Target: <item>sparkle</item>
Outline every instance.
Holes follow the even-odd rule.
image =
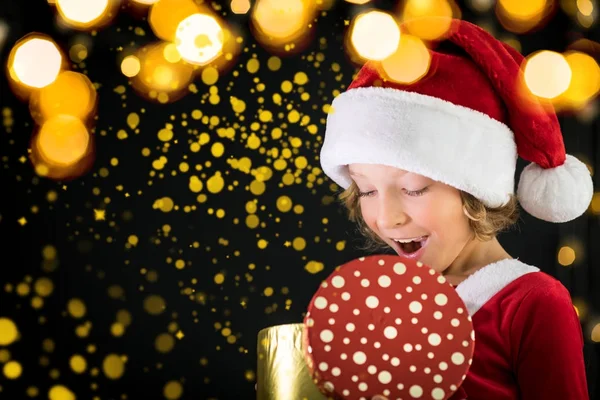
[[[180,330],[176,333],[176,337],[181,340],[184,336],[183,332]]]
[[[105,210],[100,210],[94,209],[94,217],[96,221],[105,220]]]
[[[25,226],[23,225],[27,224],[27,221],[25,217],[21,217],[18,221],[18,222],[21,226]]]

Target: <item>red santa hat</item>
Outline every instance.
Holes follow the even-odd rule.
[[[427,74],[415,83],[403,84],[387,80],[379,62],[367,62],[346,91],[335,98],[328,116],[325,136],[320,155],[322,169],[332,180],[345,189],[352,183],[347,166],[353,163],[384,164],[420,174],[470,193],[489,207],[505,205],[513,193],[517,156],[531,162],[521,174],[516,195],[523,209],[535,217],[550,222],[567,222],[583,214],[591,202],[593,191],[591,175],[586,165],[573,156],[566,154],[560,126],[554,110],[526,90],[521,67],[525,57],[477,26],[465,21],[453,20],[445,39],[459,51],[430,50],[431,62]]]

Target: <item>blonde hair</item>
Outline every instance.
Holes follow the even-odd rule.
[[[481,241],[488,241],[493,239],[501,232],[506,230],[516,224],[519,219],[519,210],[516,196],[511,195],[509,202],[505,205],[500,207],[494,208],[487,207],[479,200],[469,193],[460,190],[461,199],[463,206],[463,211],[469,220],[470,227],[474,234],[475,238]],[[389,249],[389,245],[380,238],[368,226],[363,219],[360,206],[359,189],[354,181],[348,188],[338,195],[338,200],[344,205],[348,212],[349,219],[357,224],[359,231],[366,240],[366,244],[358,249],[369,251],[377,251]]]

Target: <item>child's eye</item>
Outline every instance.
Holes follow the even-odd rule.
[[[406,191],[406,193],[410,196],[412,196],[417,197],[422,195],[426,192],[427,192],[429,188],[427,187],[424,188],[420,190],[412,191]]]
[[[361,197],[366,197],[372,194],[375,191],[361,192],[359,190],[358,195],[359,199]]]

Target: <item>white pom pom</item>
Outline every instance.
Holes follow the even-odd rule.
[[[536,218],[550,222],[568,222],[582,215],[587,209],[592,199],[593,193],[593,184],[590,173],[586,165],[573,156],[567,154],[565,163],[561,166],[545,170],[533,162],[523,170],[518,184],[517,197],[523,209]]]

